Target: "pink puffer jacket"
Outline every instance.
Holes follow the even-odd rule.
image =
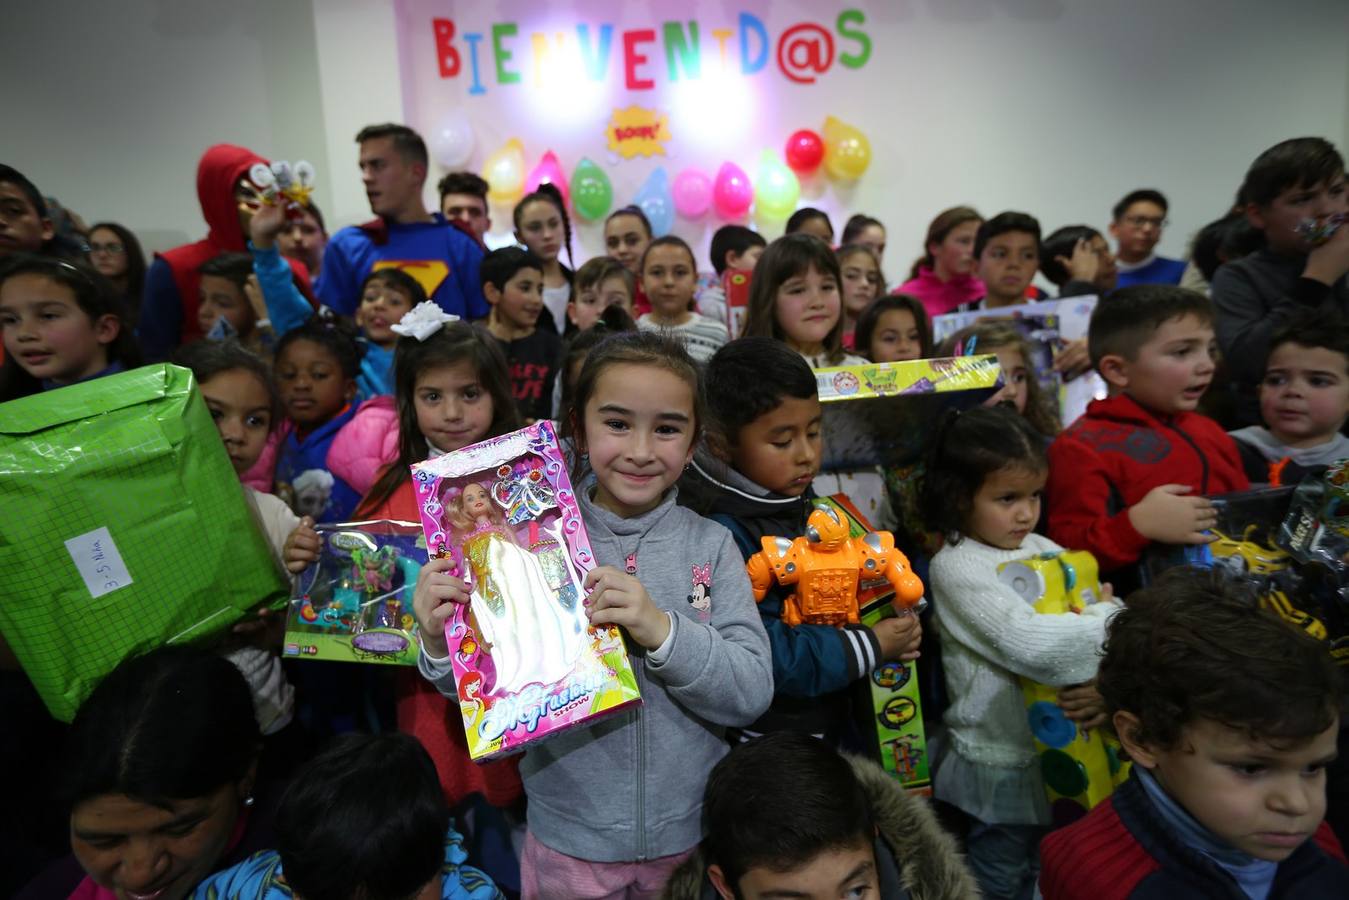
[[[370,399],[360,406],[352,420],[336,435],[329,449],[327,463],[332,474],[345,481],[363,496],[369,492],[382,468],[397,458],[399,443],[399,426],[395,401],[392,396],[382,395]]]

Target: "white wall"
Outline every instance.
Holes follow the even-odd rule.
[[[0,77],[7,120],[0,142],[0,159],[22,171],[39,186],[91,222],[104,218],[125,222],[140,234],[149,249],[161,249],[203,236],[205,229],[195,195],[195,168],[203,149],[216,142],[240,143],[266,156],[293,160],[307,157],[318,169],[318,203],[331,195],[331,175],[319,86],[313,8],[307,0],[270,3],[259,0],[122,0],[112,3],[45,0],[39,3],[8,3],[4,15],[6,53],[0,55]]]
[[[1283,137],[1319,133],[1349,149],[1349,5],[1340,0],[1199,0],[1122,4],[1109,0],[878,0],[861,3],[875,47],[869,64],[855,72],[834,71],[814,87],[792,89],[774,72],[755,83],[755,133],[732,148],[690,150],[664,163],[672,174],[691,162],[713,171],[721,158],[733,158],[751,173],[761,147],[776,147],[795,127],[816,127],[829,111],[865,130],[873,143],[874,166],[850,192],[826,184],[818,202],[836,214],[858,209],[882,218],[890,228],[886,273],[896,280],[917,252],[929,218],[945,206],[971,202],[987,214],[1017,207],[1038,215],[1046,229],[1081,220],[1103,228],[1111,204],[1133,186],[1156,186],[1171,196],[1171,224],[1162,249],[1178,255],[1192,230],[1220,213],[1253,156]],[[14,165],[89,220],[107,217],[127,222],[157,248],[200,236],[203,229],[192,185],[196,161],[207,144],[228,139],[277,158],[309,158],[319,170],[318,202],[336,225],[369,216],[356,172],[355,131],[368,122],[405,119],[393,6],[350,0],[250,0],[225,4],[196,0],[128,0],[110,5],[47,0],[7,6],[0,76],[10,123],[0,141],[0,160]],[[600,148],[608,109],[632,101],[659,106],[658,92],[614,96],[597,121],[542,128],[513,112],[515,100],[504,90],[479,98],[464,97],[464,85],[432,82],[416,87],[444,103],[465,102],[480,132],[477,162],[510,134],[525,137],[531,164],[553,144],[569,170],[587,144]],[[707,29],[745,9],[763,18],[774,34],[797,17],[830,21],[838,10],[796,0],[634,4],[606,17],[619,25],[697,17]],[[467,22],[519,21],[523,47],[537,6],[510,2],[446,3],[436,9]],[[618,203],[629,199],[656,162],[636,161],[611,168]],[[702,243],[711,226],[680,222],[675,231]],[[427,128],[424,110],[408,109],[407,121]],[[588,251],[599,249],[592,227],[581,232]],[[577,22],[573,3],[550,11]]]

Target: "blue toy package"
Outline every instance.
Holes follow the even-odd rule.
[[[419,646],[411,599],[426,552],[421,523],[382,520],[315,526],[322,541],[319,561],[300,574],[287,618],[283,656],[304,659],[407,665],[416,665]]]

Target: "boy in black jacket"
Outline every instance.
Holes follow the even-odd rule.
[[[707,447],[700,451],[679,484],[679,502],[727,526],[746,559],[762,549],[760,539],[765,536],[794,538],[803,534],[812,505],[811,483],[821,463],[821,411],[815,376],[801,356],[774,338],[743,338],[726,344],[709,360],[704,381],[708,410]],[[915,659],[922,631],[916,615],[886,619],[874,626],[786,625],[781,618],[784,593],[776,588],[758,606],[772,646],[775,696],[768,713],[742,733],[745,738],[780,730],[801,731],[839,742],[848,718],[847,687],[883,661]]]
[[[1210,291],[1216,313],[1216,332],[1237,393],[1239,425],[1258,423],[1257,391],[1272,335],[1300,311],[1332,308],[1349,315],[1349,225],[1342,225],[1320,243],[1302,229],[1308,221],[1321,230],[1328,228],[1335,217],[1349,213],[1349,189],[1346,184],[1344,160],[1334,146],[1323,138],[1295,138],[1270,147],[1251,164],[1237,198],[1251,226],[1263,234],[1264,247],[1217,269]]]

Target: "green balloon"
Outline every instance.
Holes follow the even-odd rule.
[[[603,170],[588,158],[582,158],[574,170],[570,183],[570,194],[575,211],[582,218],[591,221],[599,220],[607,214],[613,202],[613,191],[611,182]]]

